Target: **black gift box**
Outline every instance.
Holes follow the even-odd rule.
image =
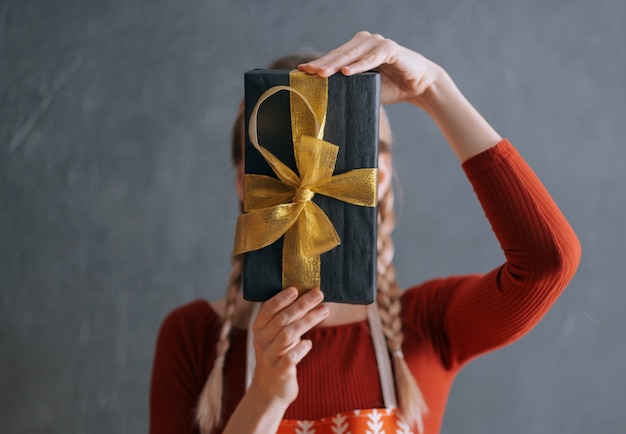
[[[312,200],[322,208],[332,222],[341,239],[340,245],[321,255],[321,288],[325,296],[325,301],[361,304],[368,304],[374,301],[376,287],[377,211],[375,207],[355,206],[317,193]],[[323,139],[339,147],[334,175],[358,168],[376,168],[378,161],[378,143],[380,80],[378,73],[368,72],[349,77],[339,74],[328,77],[328,102]],[[263,102],[258,113],[258,135],[260,145],[266,148],[297,173],[291,133],[290,98],[289,92],[278,92]],[[282,266],[283,245],[282,238],[270,245],[244,254],[243,294],[245,299],[252,301],[264,301],[282,290],[281,270]],[[289,70],[253,70],[245,73],[245,173],[276,176],[266,161],[250,142],[248,131],[251,113],[260,96],[269,88],[280,85],[289,85]]]

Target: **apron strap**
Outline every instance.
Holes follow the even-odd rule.
[[[252,309],[250,319],[248,326],[247,334],[246,357],[246,365],[245,388],[247,391],[250,386],[251,382],[254,372],[256,362],[253,341],[254,338],[253,333],[252,326],[258,314],[261,304],[260,302],[255,302]]]
[[[380,314],[376,303],[372,303],[367,308],[368,321],[377,363],[385,408],[389,409],[393,409],[397,407],[395,385],[391,366],[390,355],[385,342],[385,338],[382,330]],[[254,372],[256,360],[254,351],[252,326],[258,314],[261,303],[255,302],[253,307],[248,328],[247,339],[246,369],[245,384],[246,390],[249,388]]]
[[[392,409],[397,407],[395,384],[392,371],[390,356],[382,329],[382,324],[377,302],[375,302],[367,306],[368,321],[376,357],[385,408]]]

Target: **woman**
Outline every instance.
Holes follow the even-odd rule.
[[[444,70],[426,58],[379,35],[359,32],[349,41],[321,58],[297,65],[301,71],[326,77],[336,73],[350,75],[374,69],[382,73],[382,103],[406,102],[420,107],[433,118],[461,163],[506,256],[506,262],[485,275],[457,276],[429,281],[400,293],[392,267],[393,246],[390,236],[393,225],[390,136],[386,118],[382,115],[379,192],[379,238],[377,307],[323,303],[323,293],[316,289],[298,298],[296,288],[288,288],[255,309],[239,295],[241,264],[235,261],[226,300],[217,303],[195,302],[173,311],[165,321],[159,335],[153,371],[151,397],[151,433],[203,432],[244,433],[364,432],[369,431],[438,433],[440,429],[449,390],[456,374],[472,358],[512,342],[531,329],[547,311],[576,272],[580,256],[580,245],[573,231],[535,175],[508,141],[502,138],[467,101]],[[238,193],[242,195],[241,118],[235,126],[234,157],[238,172]],[[381,334],[385,335],[387,350],[381,348]]]

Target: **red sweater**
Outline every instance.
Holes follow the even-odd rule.
[[[486,275],[456,276],[432,280],[409,289],[402,295],[405,358],[423,392],[430,410],[425,419],[426,433],[439,433],[450,388],[456,374],[472,358],[512,342],[531,329],[544,315],[574,275],[580,258],[580,245],[574,232],[536,176],[508,141],[504,140],[496,146],[466,161],[463,166],[506,256],[506,262]],[[155,434],[195,433],[193,410],[213,363],[221,321],[219,316],[206,301],[196,301],[174,310],[165,320],[159,333],[152,376],[150,407],[150,433]],[[300,394],[284,416],[288,419],[317,419],[352,409],[382,407],[382,396],[376,363],[367,322],[313,329],[305,337],[313,341],[313,350],[298,366]],[[231,414],[244,392],[246,331],[235,329],[232,334],[232,343],[225,362],[225,420]]]

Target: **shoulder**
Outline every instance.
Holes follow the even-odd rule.
[[[210,322],[220,319],[219,315],[213,307],[212,304],[205,300],[200,299],[181,305],[169,312],[169,313],[164,320],[164,324],[171,325],[179,325],[183,323],[203,321]]]
[[[481,278],[483,274],[465,274],[434,278],[417,285],[410,287],[403,292],[401,297],[402,311],[402,317],[405,324],[411,326],[421,328],[431,328],[437,324],[442,325],[447,310],[455,294],[462,288],[472,284]]]
[[[150,421],[152,432],[192,432],[192,428],[188,428],[193,420],[193,412],[199,395],[208,376],[208,370],[214,357],[216,340],[218,339],[220,319],[207,301],[197,300],[177,307],[168,313],[162,322],[159,332],[153,361],[150,392]]]
[[[413,303],[417,301],[428,301],[432,302],[446,297],[446,295],[452,292],[456,289],[465,285],[470,284],[483,277],[483,274],[475,273],[477,274],[454,275],[434,278],[424,282],[410,287],[403,291],[401,298],[403,303]]]
[[[221,320],[219,315],[211,305],[206,300],[196,300],[180,306],[168,313],[161,325],[159,333],[159,341],[166,341],[174,339],[179,343],[181,338],[190,337],[198,337],[207,333],[211,334],[218,330],[221,324]]]

